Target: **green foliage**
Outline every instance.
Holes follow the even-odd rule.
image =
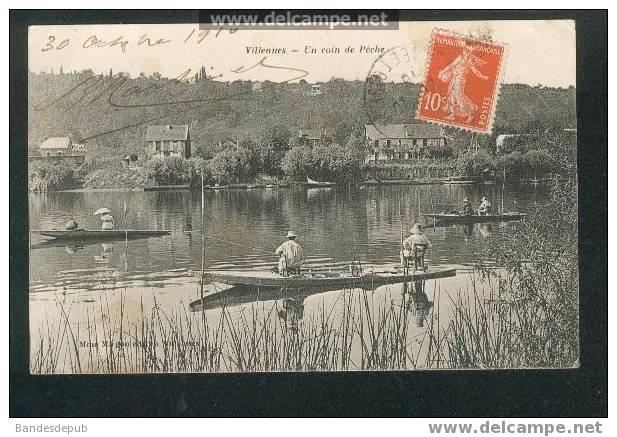
[[[220,184],[224,184],[232,182],[239,182],[253,176],[255,172],[255,164],[253,152],[252,150],[241,145],[233,145],[218,152],[208,163],[208,167],[213,179]]]
[[[480,179],[492,176],[494,172],[493,158],[487,150],[480,150],[476,152],[471,152],[460,155],[457,167],[459,175],[467,177]]]
[[[313,158],[313,150],[308,146],[301,145],[294,147],[286,153],[282,161],[281,167],[286,176],[293,180],[300,181],[304,181],[310,174],[314,167]]]
[[[45,137],[73,134],[76,142],[103,132],[111,132],[85,142],[86,148],[97,155],[102,150],[126,152],[143,150],[146,120],[165,116],[169,107],[165,105],[149,106],[142,103],[152,102],[205,101],[193,110],[161,119],[160,123],[190,124],[193,145],[209,148],[228,139],[252,138],[257,144],[268,144],[274,139],[273,151],[266,148],[261,158],[272,157],[272,169],[276,170],[287,149],[288,141],[276,141],[282,137],[287,140],[302,128],[326,129],[335,142],[342,144],[352,135],[361,136],[363,124],[379,122],[408,123],[414,120],[421,85],[408,83],[385,83],[376,76],[369,78],[369,87],[362,81],[331,80],[322,84],[323,96],[309,96],[306,84],[291,84],[263,83],[263,92],[251,92],[251,83],[246,81],[222,82],[205,79],[190,83],[160,78],[127,79],[117,76],[100,78],[91,72],[63,75],[29,74],[29,106],[39,108],[29,116],[29,147],[36,148]],[[501,133],[524,132],[542,132],[551,127],[576,127],[575,89],[553,89],[506,84],[501,89],[493,131]],[[113,91],[113,101],[137,106],[125,109],[109,106],[109,98]],[[70,94],[50,106],[62,93]],[[453,129],[452,136],[465,135]],[[469,142],[461,141],[461,147],[466,147]],[[278,131],[287,131],[287,135],[278,135]],[[209,160],[212,155],[199,155]]]
[[[36,192],[40,192],[74,188],[79,185],[80,180],[75,174],[76,166],[66,161],[60,161],[53,163],[34,163],[29,166],[29,182],[30,190]]]
[[[258,155],[258,164],[261,170],[269,174],[278,174],[281,170],[281,163],[285,154],[289,149],[290,132],[288,127],[279,124],[272,127],[267,133],[261,141],[256,150]]]
[[[578,294],[578,222],[577,189],[574,183],[558,183],[554,181],[550,201],[531,209],[531,213],[519,227],[505,234],[499,242],[490,240],[486,249],[486,257],[495,261],[504,269],[494,270],[492,262],[490,267],[477,266],[486,277],[497,278],[501,293],[513,301],[516,319],[508,316],[514,335],[523,341],[513,343],[517,350],[511,350],[509,355],[522,358],[524,366],[543,367],[547,366],[572,367],[578,358],[579,351]]]
[[[361,143],[353,139],[344,144],[335,143],[331,144],[319,144],[312,148],[303,145],[295,147],[288,151],[282,161],[282,169],[287,177],[296,180],[306,180],[307,176],[324,181],[337,181],[341,182],[359,178],[364,156]]]
[[[501,179],[505,173],[507,179],[519,179],[540,176],[549,176],[553,175],[570,176],[576,173],[576,139],[574,135],[558,131],[535,136],[533,148],[524,147],[520,150],[515,150],[501,155],[493,155],[484,149],[474,152],[468,152],[459,156],[457,167],[459,175],[480,180],[487,178]]]
[[[196,177],[196,169],[193,160],[188,160],[178,157],[168,157],[164,158],[153,158],[146,163],[147,175],[158,185],[175,185],[192,184]]]

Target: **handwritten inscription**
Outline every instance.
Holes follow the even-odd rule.
[[[247,95],[253,91],[239,90],[228,92],[218,95],[214,94],[207,97],[195,96],[190,88],[181,89],[180,94],[170,98],[175,92],[172,88],[174,84],[188,82],[191,77],[191,69],[187,69],[172,80],[156,81],[149,83],[144,87],[135,85],[126,75],[119,73],[112,76],[98,75],[93,75],[78,83],[60,95],[50,100],[36,104],[33,108],[37,111],[43,111],[52,108],[64,107],[73,111],[80,103],[89,104],[102,100],[106,102],[111,108],[120,109],[134,109],[152,107],[170,107],[171,112],[161,116],[150,118],[146,115],[141,120],[107,131],[92,134],[79,140],[85,142],[111,133],[131,128],[194,110],[203,105],[212,104],[223,101],[235,100]],[[264,69],[288,73],[288,77],[278,83],[285,83],[298,80],[308,76],[309,72],[303,69],[272,63],[264,56],[257,62],[248,66],[241,65],[233,69],[226,74],[226,80],[241,79],[242,74],[255,70]],[[206,83],[223,75],[206,77]],[[262,91],[275,84],[263,84]],[[182,96],[183,92],[189,95]]]
[[[109,38],[94,34],[89,36],[84,40],[78,43],[80,48],[87,49],[115,48],[119,50],[123,53],[126,53],[130,46],[149,48],[165,45],[173,42],[173,40],[162,36],[157,36],[146,33],[133,40],[120,35]],[[192,29],[184,38],[180,40],[182,44],[198,45],[208,38],[215,39],[224,34],[230,35],[236,33],[239,29],[231,29],[221,28],[215,31],[213,30],[200,30]],[[71,42],[70,38],[48,35],[48,39],[41,48],[41,52],[51,52],[55,50],[61,50],[71,46]]]

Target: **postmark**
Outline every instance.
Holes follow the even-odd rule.
[[[508,45],[501,43],[489,42],[440,30],[434,30],[429,48],[422,92],[418,101],[417,115],[418,119],[486,134],[491,132]]]
[[[401,94],[391,95],[387,92],[387,82],[402,82],[410,84],[418,83],[420,79],[420,74],[414,67],[416,56],[416,48],[403,45],[393,47],[379,54],[371,64],[365,80],[363,92],[363,103],[369,123],[378,123],[386,118],[388,110],[393,108],[414,105],[418,94],[411,85],[409,89],[403,88]]]

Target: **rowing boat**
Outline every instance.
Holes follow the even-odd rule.
[[[490,222],[498,222],[517,221],[522,220],[526,217],[527,213],[509,212],[497,214],[479,215],[466,215],[453,212],[445,212],[443,213],[423,213],[424,217],[432,218],[440,222],[445,222],[462,224],[466,224]]]
[[[321,182],[313,180],[307,177],[307,181],[302,183],[305,186],[309,188],[319,188],[332,187],[338,185],[334,182]]]
[[[204,278],[213,282],[220,282],[233,286],[229,288],[205,294],[203,298],[190,303],[190,310],[195,311],[208,310],[224,306],[228,307],[255,301],[275,300],[285,298],[292,298],[302,300],[309,296],[319,293],[344,289],[374,289],[383,285],[399,283],[414,282],[456,276],[456,269],[441,269],[429,272],[418,272],[405,275],[393,267],[386,270],[368,272],[359,276],[354,276],[342,274],[330,274],[324,278],[319,277],[319,274],[282,277],[278,274],[266,271],[204,271]]]
[[[410,270],[406,274],[396,268],[392,267],[379,270],[369,270],[357,275],[346,273],[307,273],[291,276],[282,276],[271,271],[243,270],[232,271],[228,270],[205,270],[204,275],[204,280],[237,286],[241,285],[254,287],[287,288],[302,289],[327,287],[331,289],[336,289],[350,287],[362,287],[373,288],[382,285],[451,277],[456,275],[456,270],[449,268],[436,268],[426,272],[418,270],[414,272]],[[196,272],[198,276],[202,272]]]
[[[168,235],[172,232],[168,230],[123,230],[119,229],[115,230],[90,230],[78,228],[73,230],[33,230],[30,232],[47,237],[52,237],[56,240],[93,240],[102,241],[124,239],[133,239],[155,237]]]
[[[230,307],[258,301],[265,301],[289,298],[295,299],[302,301],[312,295],[333,290],[319,288],[315,288],[304,290],[290,289],[272,288],[260,289],[256,287],[244,286],[233,286],[229,288],[204,295],[203,299],[196,300],[189,303],[189,307],[191,311],[195,311],[210,310],[223,307]]]

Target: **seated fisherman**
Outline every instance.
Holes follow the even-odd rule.
[[[478,214],[481,215],[486,215],[491,214],[492,206],[491,202],[485,197],[482,197],[482,201],[478,209]]]
[[[66,230],[73,230],[78,228],[78,224],[76,220],[73,218],[63,224],[63,228]]]
[[[302,249],[300,245],[294,239],[298,236],[292,231],[287,232],[287,241],[277,248],[275,252],[280,257],[278,267],[279,274],[283,275],[296,274],[300,274],[300,269],[304,261]]]
[[[429,239],[423,234],[422,225],[418,223],[413,225],[411,230],[411,234],[403,243],[403,266],[407,267],[409,260],[414,260],[418,254],[418,246],[423,246],[423,249],[429,249],[432,245]]]
[[[463,202],[463,207],[462,214],[465,215],[473,215],[472,203],[471,205],[471,203],[467,197],[464,197]]]

